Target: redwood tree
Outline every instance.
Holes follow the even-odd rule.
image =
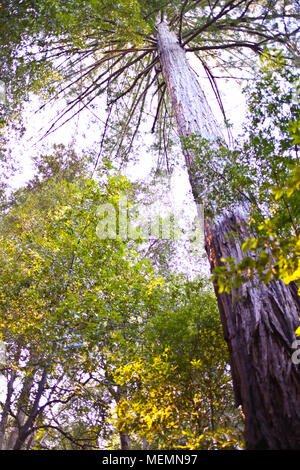
[[[291,346],[295,338],[294,332],[297,328],[300,302],[294,285],[286,287],[281,280],[266,286],[261,283],[257,286],[250,282],[228,294],[216,292],[225,337],[229,347],[234,386],[237,405],[242,405],[245,416],[245,437],[248,449],[299,449],[300,437],[299,368],[291,362]],[[175,34],[170,32],[166,22],[160,22],[157,27],[158,31],[158,47],[161,66],[171,101],[180,136],[198,135],[211,141],[218,149],[215,142],[221,134],[215,121],[203,92],[188,62]],[[244,217],[234,211],[224,215],[218,223],[208,223],[206,227],[206,247],[212,269],[222,264],[220,260],[231,256],[240,262],[243,257],[241,246],[247,235]],[[194,162],[194,156],[190,151],[185,150],[186,163],[195,200],[199,203],[199,181],[201,177]],[[238,240],[229,237],[230,232],[237,232]]]

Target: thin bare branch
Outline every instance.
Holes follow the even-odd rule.
[[[179,44],[182,45],[182,33],[183,21],[185,9],[187,5],[189,0],[186,0],[183,4],[181,9],[179,21],[179,33],[178,31]]]
[[[241,41],[237,41],[235,42],[224,44],[219,44],[203,46],[198,46],[186,49],[187,52],[206,51],[210,50],[223,49],[238,48],[236,47],[248,48],[252,49],[255,52],[261,54],[262,52],[262,48],[258,47],[262,44],[263,41],[262,41],[258,43],[253,43]]]
[[[221,17],[228,13],[242,4],[245,3],[245,0],[241,0],[236,4],[235,5],[235,0],[229,0],[224,6],[218,14],[205,24],[202,27],[198,28],[194,31],[190,32],[187,36],[187,38],[183,44],[183,48],[184,47],[198,36],[204,31],[206,30],[219,20]]]
[[[123,97],[131,91],[133,90],[137,83],[143,76],[148,74],[159,60],[158,57],[154,57],[156,58],[151,62],[149,66],[148,66],[139,73],[136,76],[131,86],[110,102],[112,104],[119,100],[122,96]]]
[[[162,90],[160,98],[158,102],[156,113],[152,127],[151,132],[154,133],[155,131],[156,124],[160,113],[162,103],[163,103],[164,96],[166,91],[166,85],[164,84],[163,90]]]

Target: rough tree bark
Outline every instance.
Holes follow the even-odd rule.
[[[120,432],[119,434],[120,438],[120,444],[121,450],[130,450],[130,440],[129,436],[125,433],[124,432]]]
[[[299,299],[293,285],[286,286],[281,282],[273,282],[268,285],[244,285],[229,295],[216,292],[224,333],[229,349],[233,381],[237,405],[241,405],[245,416],[245,441],[248,449],[300,449],[300,380],[299,367],[292,363],[292,344],[295,338],[294,332],[299,322]],[[157,24],[158,49],[162,71],[177,124],[178,131],[181,137],[195,135],[212,141],[212,145],[216,145],[216,139],[222,136],[195,74],[189,65],[184,51],[178,42],[176,35],[169,30],[167,24],[162,21]],[[242,254],[238,238],[247,237],[244,231],[243,219],[235,213],[227,213],[217,225],[210,224],[206,226],[206,248],[212,269],[220,264],[220,258],[228,256],[241,259]],[[200,203],[199,185],[201,176],[195,169],[195,158],[191,151],[184,150],[185,158],[191,186],[196,203]],[[238,235],[234,241],[228,241],[227,236],[233,229]]]
[[[294,332],[299,323],[300,305],[297,286],[293,283],[287,286],[281,281],[272,282],[267,285],[254,280],[243,285],[229,294],[216,292],[225,339],[229,347],[236,405],[242,405],[245,416],[245,438],[248,449],[300,449],[300,367],[292,362],[292,345],[296,338]],[[212,269],[222,264],[220,258],[235,257],[239,262],[242,258],[241,242],[249,235],[243,218],[236,213],[230,213],[213,226],[206,225],[206,248]],[[235,237],[228,235],[235,232]]]

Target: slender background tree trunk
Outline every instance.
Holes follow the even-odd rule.
[[[247,449],[300,449],[300,378],[299,367],[292,363],[292,343],[295,338],[294,332],[299,322],[299,299],[293,285],[287,287],[281,282],[274,282],[266,286],[260,282],[256,287],[251,284],[241,286],[229,295],[216,293],[225,338],[228,344],[231,362],[232,375],[237,405],[242,405],[245,416],[245,436]],[[170,32],[166,23],[161,22],[157,24],[158,34],[158,50],[163,74],[172,106],[180,136],[185,137],[194,135],[211,140],[214,146],[221,133],[195,74],[189,65],[184,51],[179,44],[176,35]],[[207,251],[212,269],[220,264],[221,257],[231,256],[240,260],[242,256],[240,245],[242,239],[247,237],[242,219],[235,214],[224,214],[221,224],[207,224],[205,237]],[[184,150],[186,164],[193,193],[196,203],[201,203],[199,191],[201,175],[195,169],[195,158],[191,151]],[[229,231],[235,231],[239,236],[230,242],[227,237]]]

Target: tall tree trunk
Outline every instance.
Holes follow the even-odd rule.
[[[280,282],[274,282],[269,285],[244,285],[229,295],[216,292],[225,338],[228,344],[230,354],[232,375],[237,405],[242,405],[245,416],[245,441],[248,449],[300,449],[300,380],[299,367],[292,363],[291,357],[292,353],[291,347],[295,337],[294,332],[298,323],[299,311],[299,300],[293,286],[286,286]],[[211,140],[213,145],[221,134],[199,83],[185,56],[185,52],[180,46],[174,33],[170,32],[166,23],[161,22],[157,24],[158,36],[158,49],[162,71],[166,84],[180,136],[185,137],[194,135]],[[245,233],[242,219],[233,213],[227,213],[219,224],[206,226],[206,248],[212,269],[220,264],[221,257],[231,256],[240,259],[242,255],[239,240],[228,241],[226,235],[234,229],[241,241]],[[196,203],[200,203],[199,185],[201,176],[196,170],[195,158],[192,152],[184,150],[186,164],[193,193]]]

